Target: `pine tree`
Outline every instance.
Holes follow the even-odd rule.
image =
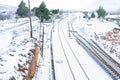
[[[52,14],[58,14],[59,13],[59,9],[55,9],[51,10]]]
[[[35,14],[41,21],[42,23],[44,19],[47,20],[50,18],[49,14],[50,16],[50,12],[48,8],[46,8],[46,6],[44,2],[43,1],[37,9],[36,7]]]
[[[99,20],[100,19],[104,19],[104,18],[107,14],[107,12],[100,6],[98,10],[96,11],[98,15]]]
[[[28,11],[29,11],[28,7],[24,6],[26,5],[23,0],[22,0],[18,7],[16,14],[17,14],[21,17],[25,17],[28,16]]]
[[[95,18],[95,16],[94,12],[92,12],[91,17],[91,18]]]
[[[48,8],[45,8],[44,15],[45,20],[46,20],[50,19],[50,15],[49,17],[50,13],[50,12]]]

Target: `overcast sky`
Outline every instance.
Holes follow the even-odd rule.
[[[49,9],[53,9],[51,8],[55,9],[59,8],[60,9],[70,9],[71,11],[71,9],[86,10],[95,10],[99,8],[99,6],[101,6],[107,10],[112,10],[116,11],[116,10],[120,9],[120,0],[30,0],[31,4],[31,8],[36,7],[34,6],[39,6],[42,1],[44,1],[46,5]],[[18,6],[18,4],[22,1],[20,0],[0,0],[0,3],[14,6]],[[24,1],[26,4],[27,7],[28,0],[24,0]]]

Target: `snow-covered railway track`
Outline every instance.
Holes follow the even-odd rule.
[[[98,50],[105,56],[112,62],[117,66],[120,67],[120,64],[107,54],[100,46],[95,43],[97,42],[95,42],[92,40],[91,39],[92,43],[93,44],[89,43],[94,46],[96,46],[94,47]]]
[[[53,52],[52,37],[52,30],[53,30],[52,28],[50,35],[50,49],[51,53],[50,51],[51,55],[51,79],[49,80],[53,79],[51,80],[56,80],[55,71],[54,59]]]
[[[83,46],[90,54],[103,68],[108,72],[106,73],[109,73],[111,77],[115,80],[116,80],[120,79],[120,64],[118,63],[114,60],[108,55],[99,47],[94,43],[91,43],[89,42],[84,38],[76,32],[77,33],[73,33],[73,34],[76,38],[77,42]]]
[[[87,74],[87,71],[86,73],[80,62],[73,50],[70,44],[67,39],[63,30],[64,26],[63,27],[63,22],[62,20],[59,24],[57,29],[58,35],[62,49],[66,60],[68,65],[68,67],[71,73],[73,79],[70,80],[81,80],[85,79],[86,80],[90,80]]]
[[[68,67],[70,70],[71,74],[73,78],[73,80],[77,80],[75,78],[75,76],[72,69],[70,65],[70,63],[66,54],[65,50],[63,46],[62,40],[60,36],[60,31],[59,33],[60,29],[59,31],[60,26],[58,26],[58,34],[61,46],[64,53],[64,55],[66,59],[68,66]],[[59,24],[60,24],[60,23],[59,22]]]

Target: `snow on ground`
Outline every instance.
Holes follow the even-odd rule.
[[[75,79],[76,80],[87,80],[86,76],[85,75],[81,69],[80,66],[78,66],[74,56],[75,55],[76,55],[77,58],[81,65],[85,71],[89,78],[89,80],[112,80],[112,79],[93,59],[82,47],[82,46],[79,45],[74,38],[71,37],[70,39],[68,36],[68,28],[66,22],[67,24],[67,20],[64,20],[61,22],[62,26],[59,26],[58,25],[58,24],[61,25],[58,23],[56,21],[55,31],[53,33],[53,47],[55,67],[56,79],[57,80],[74,80],[69,69],[67,61],[65,57],[65,55],[66,54],[68,60],[74,75]],[[68,46],[68,45],[64,37],[64,35],[65,35],[67,40],[71,47],[73,51],[73,53],[72,52]],[[60,44],[60,40],[58,35],[60,33],[61,41],[62,45]],[[61,45],[62,47],[63,44],[64,51],[63,52]],[[58,28],[58,27],[60,27],[60,28],[59,32],[58,34]],[[64,32],[65,33],[63,36],[63,33]],[[63,31],[62,33],[62,28],[63,30]],[[63,53],[65,52],[65,54]],[[102,78],[101,76],[102,74]],[[74,55],[73,54],[74,53]]]
[[[104,21],[102,22],[97,19],[93,19],[89,20],[80,18],[78,18],[73,22],[72,26],[74,26],[75,30],[79,32],[82,36],[88,39],[92,39],[100,45],[103,49],[104,50],[113,58],[118,62],[120,63],[120,41],[119,43],[120,39],[120,29],[119,31],[120,27],[119,26],[112,22]],[[117,28],[119,30],[117,30],[113,28]]]
[[[34,44],[36,41],[35,39],[31,39],[29,33],[29,25],[28,23],[23,25],[19,25],[17,24],[21,24],[26,21],[28,20],[26,19],[21,19],[21,21],[17,21],[19,22],[15,24],[16,26],[15,28],[14,26],[14,22],[11,23],[11,21],[10,21],[10,25],[8,20],[7,23],[8,21],[9,27],[6,27],[8,26],[5,22],[1,25],[5,26],[4,31],[0,32],[0,80],[7,80],[11,79],[13,80],[15,78],[17,80],[22,80],[25,75],[26,77],[27,71],[28,73],[28,68],[33,54]],[[38,38],[38,34],[39,34],[37,30],[38,29],[39,31],[39,23],[40,22],[37,21],[33,22],[33,36],[36,38]],[[8,29],[9,28],[9,31]]]
[[[44,32],[45,30],[44,39],[44,44],[43,48],[44,46],[43,53],[43,58],[39,57],[38,62],[38,64],[36,72],[34,77],[33,80],[52,80],[51,77],[52,77],[51,74],[51,55],[50,51],[51,53],[50,48],[50,36],[51,30],[53,25],[49,23],[48,23],[44,25],[45,29]]]
[[[22,18],[18,19],[14,19],[4,20],[0,20],[0,32],[5,32],[3,31],[9,30],[13,28],[17,28],[15,27],[25,24],[29,22],[29,18]],[[38,18],[32,17],[32,19],[33,21],[37,19]]]
[[[31,60],[31,59],[30,55],[34,55],[32,53],[33,48],[34,50],[34,44],[36,40],[30,38],[29,35],[29,24],[19,25],[20,24],[21,24],[26,21],[27,23],[28,19],[21,19],[17,21],[13,20],[8,21],[9,20],[4,21],[0,21],[1,25],[0,23],[0,80],[9,80],[10,78],[14,79],[15,78],[18,80],[22,80],[23,76],[25,76],[26,73],[27,75],[27,69],[29,65],[29,60]],[[103,49],[107,51],[109,55],[110,55],[120,63],[120,61],[119,57],[117,57],[120,53],[119,48],[120,48],[118,43],[119,40],[119,31],[117,37],[118,39],[114,39],[117,41],[117,45],[116,43],[112,45],[112,41],[109,40],[112,35],[112,38],[114,34],[112,30],[114,27],[118,27],[114,23],[108,22],[107,21],[101,22],[95,19],[88,21],[79,17],[77,17],[77,18],[72,24],[73,27],[74,25],[75,30],[79,32],[86,38],[88,39],[92,39],[98,43]],[[50,46],[49,42],[50,38],[50,34],[51,26],[54,26],[46,23],[45,26],[49,26],[45,28],[45,42],[43,60],[39,59],[37,70],[37,71],[33,80],[50,80],[51,76],[50,57]],[[33,36],[38,39],[39,37],[39,20],[38,22],[37,20],[33,22]],[[91,78],[92,79],[94,77],[95,80],[97,79],[93,76],[94,74],[95,76],[96,75],[95,73],[97,73],[97,70],[93,72],[92,71],[92,69],[88,74],[91,75]],[[111,47],[112,47],[117,50],[116,51],[112,53],[110,53]],[[73,39],[69,42],[73,44],[70,45],[75,45],[77,46],[76,43],[75,44]],[[82,63],[84,67],[86,65],[90,66],[89,65],[89,64],[91,65],[96,63],[92,63],[86,64]],[[108,31],[109,32],[113,34],[111,35],[106,38],[106,35],[108,35]],[[104,72],[101,70],[99,75],[100,75]],[[16,28],[13,27],[18,25],[20,26]],[[76,49],[76,52],[78,48],[79,50],[78,46]],[[86,70],[89,70],[87,67]],[[107,42],[107,45],[104,45],[106,44]],[[103,77],[99,78],[102,79],[102,78]],[[86,55],[88,56],[87,53]],[[82,57],[81,60],[82,62]],[[30,49],[31,51],[29,51]],[[84,52],[83,50],[82,52]],[[84,59],[83,61],[85,61]],[[23,68],[23,72],[22,70]],[[7,25],[6,23],[7,22]],[[106,47],[107,46],[107,49]],[[59,62],[59,59],[58,60]]]

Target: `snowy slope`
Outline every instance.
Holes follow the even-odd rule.
[[[7,12],[15,13],[17,8],[15,7],[6,5],[0,4],[0,13],[4,12],[9,13]]]
[[[11,30],[6,30],[7,27],[5,27],[3,32],[0,32],[0,80],[6,80],[13,79],[22,80],[25,75],[27,75],[28,69],[30,62],[31,59],[33,54],[34,44],[36,41],[35,39],[31,39],[29,35],[29,23],[27,23],[23,25],[19,25],[17,24],[21,24],[25,21],[22,19],[17,22],[16,21],[16,26],[15,28],[14,26],[14,23],[11,23],[11,20],[9,25],[8,28],[13,27]],[[34,32],[33,34],[35,38],[38,38],[38,33],[39,35],[38,31],[35,30],[38,29],[39,25],[38,26],[39,22],[37,21],[35,22],[33,22],[33,28],[34,26],[33,32]],[[4,26],[8,25],[3,23],[2,25]],[[9,21],[6,22],[9,23]]]
[[[0,19],[5,20],[3,19],[15,18],[15,14],[17,9],[16,7],[9,6],[1,4],[0,5]]]

